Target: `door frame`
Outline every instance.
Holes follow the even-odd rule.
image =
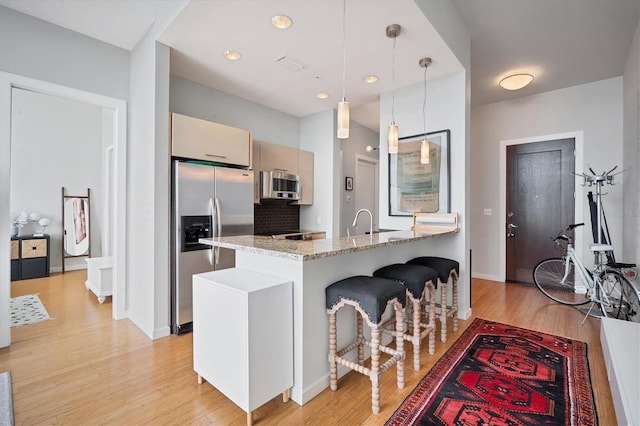
[[[575,146],[574,169],[576,173],[581,170],[584,159],[584,136],[583,131],[575,131],[571,132],[545,135],[514,139],[500,141],[500,153],[499,165],[500,169],[499,178],[500,191],[499,232],[499,249],[500,255],[499,280],[504,283],[506,279],[506,242],[505,238],[506,220],[506,177],[507,155],[507,146],[548,141],[562,139],[568,139],[573,138],[575,141]],[[584,190],[582,185],[575,184],[574,211],[574,217],[575,223],[579,223],[584,222]],[[575,229],[574,242],[575,247],[582,247],[583,239],[583,226]]]
[[[374,205],[374,210],[372,213],[374,217],[374,223],[379,229],[379,202],[380,198],[379,191],[380,165],[378,159],[368,156],[360,154],[355,154],[355,168],[354,179],[355,177],[354,186],[358,179],[358,163],[362,161],[374,165],[374,192],[375,196]],[[357,209],[356,203],[354,198],[354,205]],[[373,229],[376,229],[375,225]]]
[[[112,209],[112,249],[114,284],[112,300],[112,317],[116,319],[127,318],[126,303],[126,198],[127,104],[125,100],[110,97],[19,75],[0,71],[0,235],[9,236],[10,205],[9,207],[10,191],[11,161],[10,161],[12,97],[11,92],[13,88],[17,88],[88,103],[113,112],[113,146],[115,150],[114,167],[113,172],[116,176],[115,191],[116,195]],[[10,261],[9,244],[0,244],[0,270],[4,271],[0,276],[0,347],[9,346],[11,341],[9,304],[10,304]]]

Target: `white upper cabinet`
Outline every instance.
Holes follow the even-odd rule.
[[[254,203],[260,203],[259,187],[260,183],[259,171],[278,171],[290,174],[299,175],[301,179],[301,199],[291,204],[305,205],[309,205],[313,204],[314,179],[314,153],[287,146],[257,141],[253,145],[254,195]]]
[[[301,198],[293,204],[304,205],[313,205],[314,187],[314,154],[311,152],[299,150],[299,160],[298,173],[301,179]]]
[[[298,175],[298,149],[291,147],[282,145],[260,142],[260,171],[278,171],[290,174]]]
[[[172,156],[193,159],[203,160],[247,167],[251,166],[252,137],[250,131],[240,129],[208,121],[182,115],[172,112],[172,125],[171,129],[172,145]]]

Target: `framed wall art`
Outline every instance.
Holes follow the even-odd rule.
[[[412,216],[414,212],[437,213],[450,213],[450,129],[425,134],[429,143],[429,164],[421,164],[420,152],[423,134],[398,139],[398,154],[389,154],[389,216]]]
[[[353,189],[353,177],[351,177],[347,176],[345,179],[345,190],[350,191],[354,190]]]

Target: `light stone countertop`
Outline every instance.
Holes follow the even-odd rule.
[[[281,240],[266,236],[247,235],[212,238],[203,238],[198,241],[201,243],[226,248],[304,261],[350,253],[382,247],[395,245],[424,239],[439,235],[452,234],[460,232],[456,229],[444,228],[446,229],[435,229],[430,232],[405,230],[375,233],[371,235],[360,235],[328,239],[306,240]]]

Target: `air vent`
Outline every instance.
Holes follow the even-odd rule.
[[[275,59],[275,62],[284,68],[290,71],[297,72],[305,69],[307,66],[298,61],[286,56],[282,56]]]

